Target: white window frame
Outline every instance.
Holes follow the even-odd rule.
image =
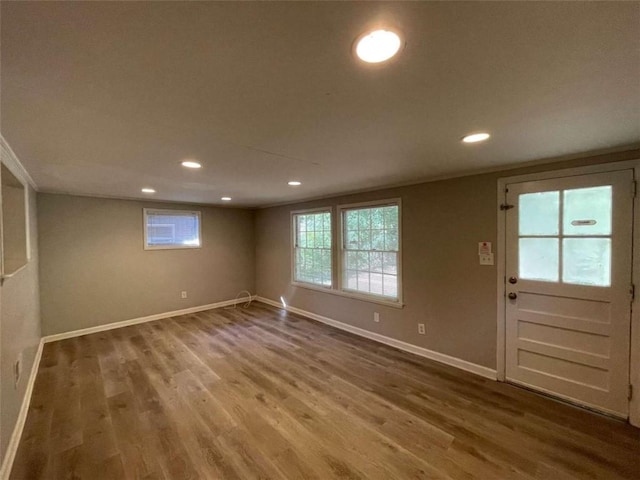
[[[338,288],[342,295],[392,306],[399,307],[403,307],[403,300],[402,277],[403,273],[402,248],[402,203],[400,198],[389,199],[340,205],[336,208],[339,220],[338,231],[339,248],[337,273],[338,275]],[[398,206],[398,250],[397,267],[398,295],[396,300],[382,295],[354,291],[346,288],[344,284],[345,240],[344,236],[345,232],[344,216],[344,212],[354,209],[384,207],[387,206]]]
[[[333,292],[336,282],[335,255],[334,257],[336,243],[335,236],[335,222],[332,207],[318,207],[318,208],[290,211],[291,243],[290,249],[291,255],[291,284],[297,286],[306,288],[315,289],[326,292]],[[330,248],[332,272],[331,279],[331,285],[323,285],[296,280],[295,272],[296,264],[296,240],[297,230],[295,221],[297,215],[314,214],[319,213],[329,213],[331,221],[331,250]]]
[[[165,209],[143,208],[143,224],[144,250],[163,250],[186,249],[197,249],[202,248],[203,243],[202,232],[202,223],[201,212],[197,210],[183,210]],[[198,231],[199,245],[179,245],[175,244],[167,245],[148,245],[147,218],[149,214],[182,215],[196,215],[198,220]]]

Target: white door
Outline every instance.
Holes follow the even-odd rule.
[[[507,186],[506,255],[506,380],[510,381],[622,417],[628,417],[632,255],[633,170],[620,171],[511,184]]]

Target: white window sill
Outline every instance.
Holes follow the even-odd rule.
[[[155,250],[180,250],[199,249],[203,247],[201,245],[195,246],[173,245],[159,245],[151,246],[145,245],[144,250],[150,251]]]
[[[399,300],[397,301],[389,300],[379,297],[360,294],[353,292],[333,289],[332,287],[325,287],[306,283],[296,282],[291,282],[292,287],[293,286],[321,292],[334,295],[358,300],[387,306],[395,308],[402,309],[405,305]]]

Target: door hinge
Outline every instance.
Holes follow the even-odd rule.
[[[500,210],[503,211],[509,210],[516,207],[514,205],[506,204],[501,204],[500,206]]]
[[[630,384],[628,390],[628,400],[632,400],[633,396],[633,385]]]
[[[631,190],[632,198],[635,198],[637,194],[637,181],[635,180],[632,181]]]
[[[635,284],[631,284],[630,287],[629,291],[632,303],[635,299]]]

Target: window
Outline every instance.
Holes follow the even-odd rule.
[[[330,288],[332,284],[332,231],[331,210],[319,210],[299,212],[293,212],[292,216],[293,224],[293,281]]]
[[[611,185],[602,185],[593,187],[528,193],[519,195],[519,275],[522,279],[570,284],[611,287],[612,221],[613,190]]]
[[[363,204],[338,206],[340,223],[339,232],[341,245],[339,258],[333,258],[332,224],[333,219],[331,207],[292,212],[292,280],[295,285],[312,288],[320,288],[329,293],[362,299],[402,308],[401,271],[401,249],[400,198]],[[338,265],[337,282],[333,281],[332,265]]]
[[[355,292],[380,297],[387,300],[400,301],[400,227],[400,206],[399,199],[387,202],[340,207],[342,227],[342,256],[341,260],[342,272],[342,291]]]
[[[201,245],[200,224],[201,218],[200,211],[163,210],[153,209],[144,209],[144,230],[145,250],[158,249],[199,248]]]
[[[0,169],[1,184],[0,189],[1,193],[2,207],[0,214],[2,237],[2,276],[9,276],[15,273],[27,264],[29,260],[27,220],[27,190],[20,180],[2,163]]]

